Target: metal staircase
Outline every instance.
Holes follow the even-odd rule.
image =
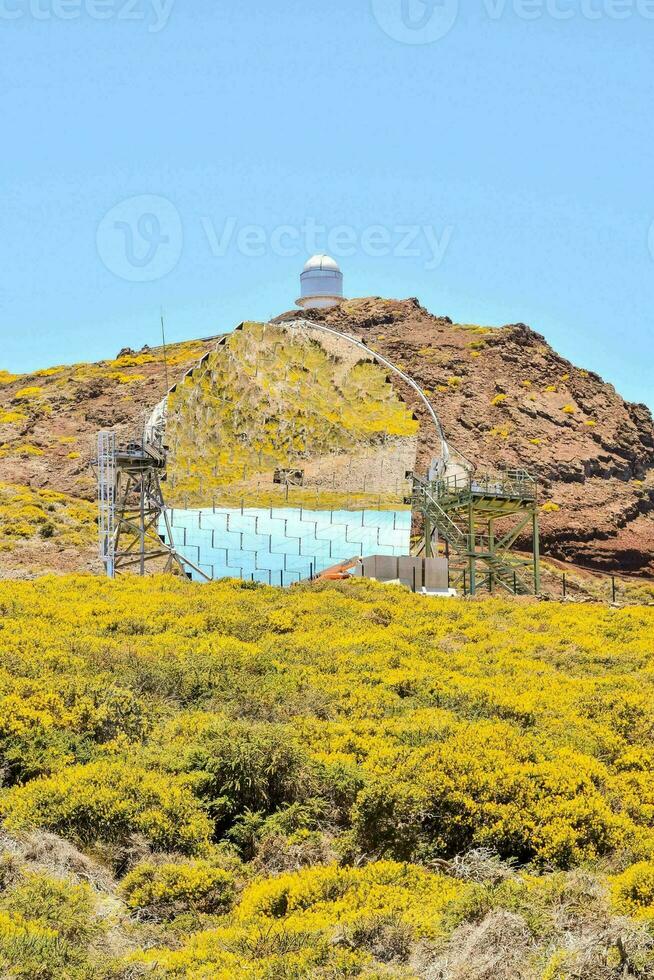
[[[529,474],[519,469],[480,475],[469,473],[435,481],[414,478],[413,505],[423,520],[423,537],[417,552],[429,556],[437,553],[440,544],[444,544],[450,567],[450,585],[465,594],[483,591],[522,595],[537,594],[539,590],[539,565],[537,483]],[[528,528],[532,532],[533,554],[526,558],[511,551],[516,541]]]

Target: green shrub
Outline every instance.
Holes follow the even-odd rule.
[[[20,882],[3,895],[0,907],[0,968],[3,977],[25,980],[93,980],[100,962],[93,950],[94,943],[101,935],[102,927],[95,913],[95,901],[91,889],[85,885],[74,885],[61,881],[56,881],[41,874],[25,874]]]
[[[282,807],[313,795],[317,787],[316,769],[307,750],[300,745],[290,728],[277,724],[239,722],[213,718],[201,733],[201,739],[188,745],[188,741],[196,733],[180,733],[185,744],[185,751],[173,758],[168,757],[168,764],[186,771],[202,774],[202,793],[214,804],[210,810],[218,822],[218,831],[226,829],[238,815],[251,811],[269,814]]]
[[[55,930],[60,936],[73,943],[88,943],[101,931],[94,914],[94,899],[90,888],[85,885],[73,885],[67,882],[54,880],[43,874],[27,873],[19,884],[8,892],[2,903],[3,909],[13,915],[28,919],[42,927]]]

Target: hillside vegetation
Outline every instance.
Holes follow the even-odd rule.
[[[107,580],[82,576],[0,584],[0,739],[4,784],[0,797],[0,974],[42,980],[127,980],[141,976],[190,980],[299,980],[305,978],[546,980],[654,977],[654,674],[652,668],[653,608],[427,599],[365,581],[279,591],[234,581],[200,586],[172,578]]]

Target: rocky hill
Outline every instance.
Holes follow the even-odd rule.
[[[555,558],[573,560],[599,568],[652,573],[654,569],[654,431],[652,416],[646,405],[628,403],[595,373],[576,367],[555,352],[542,336],[522,323],[495,328],[453,323],[449,318],[433,316],[414,299],[397,301],[369,298],[349,302],[331,311],[309,311],[307,315],[361,338],[410,374],[428,393],[442,421],[448,440],[480,468],[502,464],[524,467],[540,477],[545,509],[542,520],[544,549]],[[425,457],[438,448],[435,444],[423,447]]]
[[[449,318],[430,315],[415,299],[401,301],[368,298],[349,301],[331,312],[311,311],[307,315],[359,337],[407,371],[423,386],[442,420],[449,441],[480,467],[500,465],[522,466],[538,474],[542,482],[544,551],[552,556],[600,568],[654,574],[654,426],[647,406],[625,402],[609,383],[561,358],[538,333],[521,323],[498,328],[452,323]],[[90,467],[97,429],[114,426],[122,439],[136,433],[152,407],[166,391],[166,373],[161,349],[136,352],[124,351],[114,361],[50,368],[23,377],[0,371],[0,569],[6,574],[94,567],[93,501],[96,483]],[[215,344],[213,338],[169,347],[167,368],[170,384]],[[437,448],[427,442],[420,448],[424,460]],[[298,312],[283,314],[281,320],[297,317]]]

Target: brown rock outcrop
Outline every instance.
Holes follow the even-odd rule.
[[[542,336],[521,322],[497,329],[451,323],[450,318],[433,316],[415,299],[400,301],[369,298],[350,301],[329,311],[307,311],[305,315],[358,337],[405,369],[427,392],[444,426],[448,440],[481,468],[503,465],[524,467],[539,477],[543,499],[560,508],[542,513],[543,547],[550,555],[607,570],[619,570],[652,574],[654,570],[654,424],[648,407],[627,402],[596,374],[576,367],[555,352]],[[437,449],[436,439],[423,448],[423,459]],[[284,320],[298,315],[294,312],[282,315]]]

